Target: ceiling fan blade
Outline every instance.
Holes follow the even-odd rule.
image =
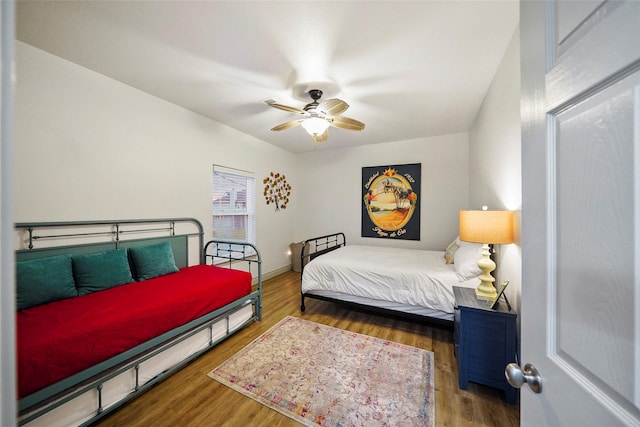
[[[328,138],[328,129],[321,134],[315,134],[311,135],[312,139],[317,143],[321,143],[327,140]]]
[[[271,107],[289,112],[296,114],[307,115],[309,114],[305,111],[301,109],[273,102],[274,103],[268,103],[267,105],[271,106]]]
[[[365,124],[357,120],[350,118],[342,116],[335,116],[333,117],[328,117],[327,119],[331,126],[344,129],[361,131],[365,128]]]
[[[297,119],[299,120],[295,120],[283,123],[276,126],[271,129],[273,131],[279,131],[289,129],[299,125],[305,120],[303,119]]]
[[[324,101],[320,102],[317,108],[319,111],[323,112],[327,115],[331,116],[340,114],[347,110],[349,106],[345,101],[335,98]]]

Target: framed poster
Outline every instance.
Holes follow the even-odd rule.
[[[370,237],[409,240],[420,240],[420,204],[419,200],[421,179],[421,163],[372,167],[362,167],[362,237]]]

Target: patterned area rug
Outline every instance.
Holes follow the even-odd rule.
[[[307,426],[435,426],[434,356],[432,352],[397,343],[339,329],[293,317],[286,317],[235,355],[208,374],[212,378],[257,401]]]

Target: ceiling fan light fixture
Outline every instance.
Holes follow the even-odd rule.
[[[273,131],[280,131],[301,125],[316,143],[321,143],[327,140],[328,136],[328,129],[330,126],[343,129],[360,131],[364,129],[365,124],[356,120],[339,115],[348,109],[349,105],[345,101],[335,98],[319,102],[320,99],[323,94],[322,90],[316,89],[308,90],[308,94],[313,101],[304,106],[302,109],[295,107],[280,104],[271,99],[264,101],[268,106],[305,117],[279,124],[271,129]]]
[[[319,135],[325,132],[330,125],[328,121],[324,119],[316,117],[312,117],[302,121],[301,126],[311,135]]]

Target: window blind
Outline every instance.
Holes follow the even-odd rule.
[[[212,186],[212,202],[213,236],[219,238],[242,240],[255,243],[256,229],[255,231],[256,191],[255,178],[252,172],[227,167],[219,165],[213,165]]]

